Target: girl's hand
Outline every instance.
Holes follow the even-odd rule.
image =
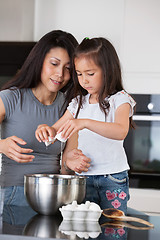
[[[79,173],[83,172],[87,172],[89,167],[90,167],[90,162],[91,162],[90,158],[86,157],[82,152],[82,151],[78,149],[74,149],[70,151],[69,151],[66,156],[66,164],[68,168],[74,171]]]
[[[27,143],[24,140],[15,136],[12,136],[5,139],[0,140],[0,152],[4,154],[9,158],[19,163],[23,163],[30,162],[33,160],[34,156],[33,155],[29,155],[27,154],[33,152],[33,150],[31,149],[22,148],[17,144],[24,145]]]
[[[87,120],[85,119],[69,119],[71,120],[67,120],[67,122],[60,127],[57,133],[63,132],[61,133],[63,134],[61,134],[64,139],[67,139],[76,132],[85,128],[85,125]]]
[[[51,138],[55,138],[54,137],[56,134],[56,132],[54,128],[49,126],[46,124],[42,124],[38,126],[36,132],[35,130],[35,135],[38,141],[41,142],[49,141],[48,137],[50,136]]]

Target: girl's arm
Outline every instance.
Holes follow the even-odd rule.
[[[41,142],[49,141],[48,137],[54,138],[59,128],[70,119],[73,119],[73,117],[69,111],[67,109],[66,111],[62,117],[54,124],[51,126],[46,125],[48,124],[42,124],[38,126],[35,132],[35,135],[38,141]]]
[[[62,137],[67,138],[68,138],[75,132],[81,130],[85,128],[107,138],[118,140],[122,140],[125,139],[129,129],[129,118],[130,104],[128,103],[124,103],[118,107],[115,113],[115,121],[113,122],[104,122],[88,119],[73,119],[69,120],[60,128],[58,132],[63,131],[62,136]]]
[[[63,116],[54,124],[52,126],[56,131],[57,132],[61,126],[69,120],[74,119],[71,113],[67,110],[66,110]]]
[[[83,171],[87,172],[89,167],[90,167],[90,162],[91,160],[83,154],[81,150],[77,149],[78,145],[78,134],[76,131],[67,141],[67,143],[64,151],[62,157],[62,162],[61,173],[64,174],[72,174],[75,172],[81,173]]]

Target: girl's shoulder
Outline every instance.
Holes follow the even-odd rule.
[[[80,96],[76,96],[78,97],[73,98],[69,104],[67,108],[74,118],[76,116],[76,112],[77,112],[80,100]],[[87,99],[89,99],[89,95],[88,94],[84,96],[82,96],[82,102],[83,104],[87,102]]]
[[[135,106],[136,104],[135,100],[131,97],[131,95],[124,90],[122,90],[110,96],[108,100],[110,101],[108,102],[114,102],[112,101],[117,102],[119,101],[120,102],[129,102],[130,104]]]
[[[136,104],[135,100],[130,96],[132,95],[129,95],[126,91],[122,90],[113,95],[109,98],[109,102],[111,109],[115,109],[115,110],[121,105],[125,103],[129,103],[130,105],[130,111],[129,116],[132,116],[134,112],[134,108]]]
[[[80,98],[79,94],[78,96],[77,96],[71,100],[70,104],[74,104],[75,105],[79,104]],[[88,100],[89,100],[89,94],[88,94],[84,96],[82,96],[82,102],[84,102]]]

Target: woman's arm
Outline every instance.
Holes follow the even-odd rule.
[[[1,124],[5,117],[5,108],[2,100],[0,97],[0,124]]]
[[[78,145],[78,134],[76,131],[67,141],[67,143],[64,151],[62,157],[62,164],[61,173],[64,174],[74,174],[72,173],[76,172],[80,173],[83,171],[87,172],[89,167],[90,167],[90,162],[91,160],[83,154],[81,150],[77,149]],[[73,171],[75,171],[73,172],[69,171],[69,169]]]
[[[115,113],[115,118],[114,122],[104,122],[88,119],[73,119],[69,120],[60,128],[58,132],[63,130],[62,135],[62,137],[66,138],[70,138],[72,134],[73,134],[77,131],[81,130],[85,128],[107,138],[118,140],[122,140],[125,139],[129,129],[129,118],[130,104],[128,103],[124,103],[118,107]]]
[[[25,145],[26,143],[24,140],[15,136],[12,136],[5,139],[1,139],[0,142],[0,153],[2,153],[6,155],[9,158],[17,162],[21,163],[30,162],[33,160],[34,156],[32,155],[28,155],[28,153],[30,153],[34,151],[31,149],[22,148],[17,144]],[[5,108],[2,100],[0,97],[0,124],[2,123],[5,117]],[[27,154],[25,154],[26,152]]]

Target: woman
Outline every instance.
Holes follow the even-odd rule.
[[[6,84],[0,92],[0,117],[1,129],[0,152],[2,156],[1,186],[5,189],[5,204],[25,206],[27,204],[24,194],[24,188],[23,183],[25,174],[40,173],[60,173],[60,160],[61,146],[59,141],[58,141],[47,149],[44,144],[40,144],[36,139],[34,134],[38,124],[46,123],[50,125],[57,121],[62,115],[72,96],[73,83],[71,75],[72,67],[72,56],[77,43],[76,39],[69,33],[60,30],[56,30],[48,33],[40,39],[30,53],[21,69],[11,81]],[[60,92],[61,89],[64,93]]]

